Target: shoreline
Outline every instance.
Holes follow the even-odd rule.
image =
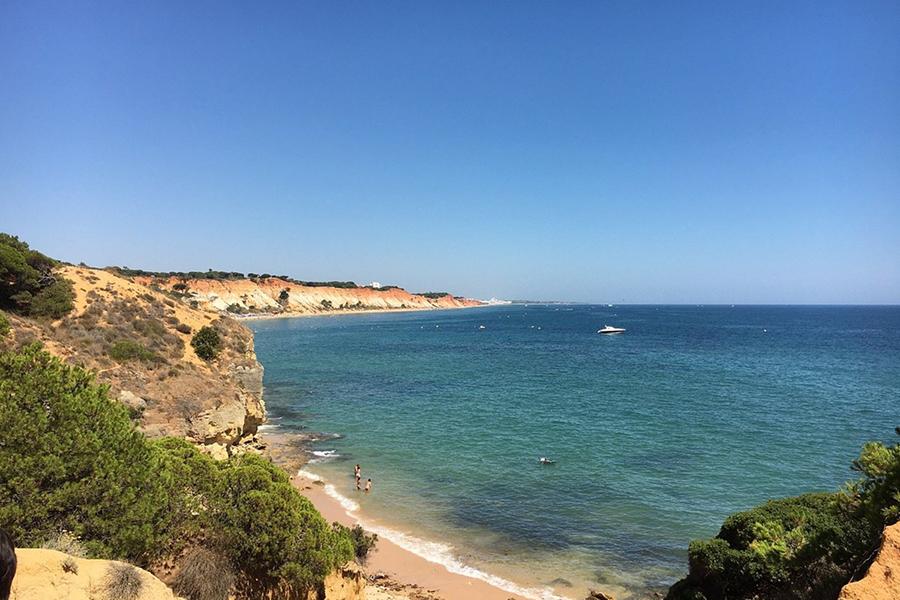
[[[336,310],[313,312],[286,312],[270,314],[265,313],[245,315],[226,314],[238,321],[250,321],[275,319],[338,316],[365,314],[397,313],[420,312],[451,310],[460,310],[489,307],[498,305],[484,303],[479,305],[465,306],[437,307],[368,309],[352,310]]]
[[[267,443],[267,454],[278,464],[288,471],[293,486],[312,503],[328,522],[338,522],[349,527],[359,524],[367,531],[378,534],[378,542],[363,566],[368,576],[369,585],[396,600],[453,600],[473,597],[485,600],[565,600],[546,589],[526,589],[513,582],[469,566],[452,556],[446,546],[375,525],[359,514],[356,502],[339,494],[326,480],[304,468],[309,462],[305,455],[311,441],[278,430],[261,432]],[[414,551],[412,547],[424,547],[431,551]]]

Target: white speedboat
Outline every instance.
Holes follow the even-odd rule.
[[[617,334],[622,333],[626,331],[624,328],[620,328],[614,327],[607,325],[597,331],[598,334]]]

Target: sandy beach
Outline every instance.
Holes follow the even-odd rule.
[[[450,572],[444,565],[430,561],[380,536],[375,548],[370,554],[364,567],[369,577],[381,576],[367,588],[375,591],[367,596],[376,600],[455,600],[459,598],[475,598],[487,600],[526,600],[524,596],[514,594],[476,578]],[[281,433],[277,431],[264,432],[268,455],[291,474],[293,484],[297,490],[309,499],[329,522],[338,522],[351,527],[359,522],[336,499],[326,493],[324,482],[304,476],[301,469],[307,462],[304,450],[310,442],[301,435]]]
[[[443,565],[429,561],[422,557],[401,547],[387,539],[379,538],[376,546],[366,561],[365,568],[370,577],[377,576],[382,582],[376,580],[374,586],[377,591],[368,597],[418,600],[433,599],[452,600],[477,598],[481,600],[525,600],[524,597],[506,591],[478,579],[450,572]],[[357,523],[337,500],[327,494],[322,481],[316,481],[294,474],[293,479],[294,486],[311,501],[329,522],[336,521],[351,527]]]

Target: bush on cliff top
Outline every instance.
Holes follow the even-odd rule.
[[[226,558],[246,597],[261,597],[273,589],[306,590],[318,584],[326,574],[354,557],[354,546],[349,532],[329,526],[308,500],[292,488],[286,474],[267,461],[252,455],[217,463],[183,440],[164,438],[150,441],[134,429],[124,406],[109,399],[106,387],[95,383],[92,375],[79,367],[67,365],[34,344],[15,352],[0,352],[0,421],[4,426],[0,447],[0,525],[23,545],[36,545],[65,531],[81,540],[91,556],[124,559],[143,566],[200,541]]]
[[[59,318],[71,311],[74,306],[74,293],[70,282],[62,278],[55,277],[52,272],[58,262],[30,248],[28,244],[11,235],[0,233],[0,307],[25,315],[38,317]]]
[[[864,475],[859,481],[851,483],[844,492],[829,494],[811,494],[771,501],[752,509],[727,517],[716,539],[692,541],[689,548],[689,575],[671,588],[667,600],[705,600],[766,598],[772,600],[833,600],[851,577],[862,572],[878,546],[883,527],[897,521],[900,511],[900,443],[889,446],[873,442],[866,445],[853,467]]]
[[[162,510],[166,491],[157,475],[159,460],[140,433],[134,430],[125,407],[108,399],[106,388],[95,384],[92,375],[79,368],[66,365],[34,344],[20,351],[0,353],[0,420],[3,424],[3,442],[0,446],[0,526],[6,529],[23,545],[35,545],[65,529],[83,539],[90,552],[99,557],[120,556],[139,561],[149,556],[161,541],[157,532],[167,517]]]

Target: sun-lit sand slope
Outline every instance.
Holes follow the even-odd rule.
[[[112,597],[116,594],[111,590],[110,569],[117,564],[124,567],[124,563],[113,561],[89,559],[72,557],[56,550],[20,548],[16,550],[18,562],[17,572],[13,582],[11,597],[15,600],[89,600]],[[146,571],[134,567],[134,571],[138,576],[141,582],[140,588],[133,600],[176,600],[176,597],[168,587],[154,576]]]

